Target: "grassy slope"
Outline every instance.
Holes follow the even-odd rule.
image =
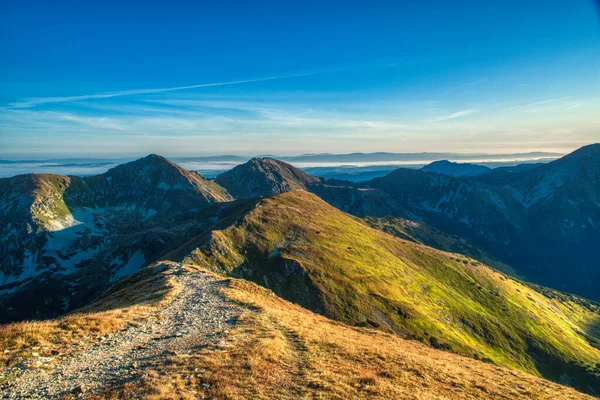
[[[504,272],[514,277],[519,277],[516,271],[510,266],[495,259],[474,245],[465,238],[442,231],[422,221],[417,221],[399,217],[367,217],[365,220],[369,226],[391,234],[400,238],[429,246],[443,251],[459,253],[477,260],[502,272]]]
[[[356,399],[360,398],[383,399],[592,399],[571,389],[521,372],[499,367],[431,348],[417,342],[403,340],[396,335],[367,328],[352,327],[323,317],[284,300],[267,290],[247,281],[232,279],[224,292],[225,296],[246,306],[246,310],[226,337],[226,343],[199,349],[196,353],[170,357],[167,362],[161,362],[142,379],[95,395],[99,399],[139,398],[156,399],[192,399],[203,398],[237,400],[242,399]]]
[[[85,394],[87,398],[109,399],[132,398],[157,399],[244,399],[319,398],[338,399],[361,398],[386,399],[552,399],[592,399],[585,395],[563,386],[519,372],[433,349],[416,342],[403,340],[396,335],[367,328],[353,327],[325,318],[275,296],[272,292],[247,281],[232,279],[223,294],[229,299],[245,306],[246,310],[226,338],[226,343],[200,348],[194,353],[170,356],[142,372],[141,378],[101,392]],[[11,324],[0,327],[1,377],[3,367],[28,358],[33,352],[60,357],[83,352],[102,335],[109,335],[140,319],[152,318],[153,312],[178,293],[179,288],[171,278],[169,269],[160,266],[147,268],[116,286],[100,301],[73,314],[54,320]]]
[[[63,222],[67,222],[72,215],[65,203],[63,197],[66,188],[70,185],[71,181],[70,177],[48,174],[30,174],[0,180],[0,187],[6,196],[13,196],[12,201],[8,204],[20,206],[19,211],[23,213],[19,218],[27,218],[29,212],[37,226],[33,229],[40,230],[51,229],[54,227],[60,227]]]
[[[548,297],[538,291],[480,263],[456,254],[443,252],[397,238],[366,226],[357,219],[341,212],[305,191],[293,191],[262,200],[258,206],[230,227],[213,233],[208,241],[190,254],[189,261],[235,276],[242,276],[273,288],[277,294],[335,319],[354,324],[367,324],[386,327],[404,336],[421,340],[439,348],[450,349],[455,352],[572,384],[585,390],[590,387],[600,393],[599,367],[600,351],[592,346],[598,339],[587,334],[598,321],[599,315],[595,305]]]

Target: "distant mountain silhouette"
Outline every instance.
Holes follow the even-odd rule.
[[[468,163],[457,163],[446,160],[439,161],[436,161],[421,168],[421,170],[429,172],[435,172],[455,176],[475,176],[487,173],[491,170],[489,167]]]

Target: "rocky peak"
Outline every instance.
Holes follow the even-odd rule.
[[[226,188],[230,194],[237,198],[273,195],[295,189],[305,189],[308,185],[320,182],[320,179],[309,175],[297,168],[287,163],[270,158],[254,158],[246,163],[238,166],[233,169],[218,176],[216,180],[218,184]]]
[[[158,178],[167,179],[171,181],[177,180],[183,182],[186,177],[187,171],[177,165],[169,160],[161,156],[155,154],[151,154],[143,158],[118,166],[107,171],[104,175],[108,177],[121,177],[131,179],[135,181],[141,180],[148,181],[148,179],[157,180]]]
[[[194,208],[201,208],[212,203],[231,200],[226,192],[213,182],[207,180],[199,174],[190,172],[161,156],[152,154],[146,157],[115,167],[103,174],[84,178],[80,190],[68,194],[75,202],[85,204],[89,206],[97,205],[101,206],[112,205],[134,205],[138,208],[142,208],[175,212],[181,209]]]

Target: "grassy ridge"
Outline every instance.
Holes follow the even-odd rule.
[[[236,276],[244,277],[269,287],[283,297],[331,317],[348,323],[386,328],[406,337],[418,339],[433,346],[500,365],[516,368],[587,390],[592,389],[600,394],[600,351],[593,346],[598,338],[592,327],[598,323],[599,317],[597,310],[566,298],[552,298],[526,285],[471,259],[455,254],[447,253],[400,239],[368,227],[359,220],[333,208],[315,196],[303,191],[293,191],[266,199],[232,226],[213,232],[207,240],[188,256],[188,261]]]

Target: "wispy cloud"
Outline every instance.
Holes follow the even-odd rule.
[[[563,100],[568,100],[573,99],[573,96],[564,96],[562,97],[554,98],[550,99],[546,99],[541,101],[538,101],[523,105],[519,106],[522,108],[530,108],[551,103],[555,103],[565,101]]]
[[[552,98],[524,104],[515,105],[507,108],[508,111],[518,111],[530,113],[538,113],[565,110],[581,107],[582,103],[578,101],[575,96],[564,96],[562,97]]]
[[[303,73],[282,75],[268,77],[231,81],[219,82],[164,88],[142,89],[129,90],[72,96],[56,97],[26,98],[21,101],[10,103],[7,108],[28,108],[43,104],[68,102],[97,99],[101,99],[144,94],[148,94],[170,92],[202,88],[242,84],[247,83],[268,81],[282,79],[306,76],[321,73],[319,72],[307,72]]]
[[[435,118],[431,121],[436,122],[437,122],[449,120],[464,117],[472,114],[476,112],[472,109],[464,109],[466,110],[461,110],[448,115],[442,116]]]
[[[331,73],[342,71],[359,71],[366,69],[393,68],[402,64],[397,62],[382,62],[381,59],[366,63],[350,64],[334,66],[300,72],[248,79],[219,82],[208,83],[162,88],[138,89],[109,92],[88,94],[72,96],[52,97],[43,97],[27,98],[10,103],[0,109],[6,109],[29,108],[44,104],[59,103],[111,98],[125,96],[149,94],[170,92],[213,87],[243,84],[248,83],[269,81]]]

